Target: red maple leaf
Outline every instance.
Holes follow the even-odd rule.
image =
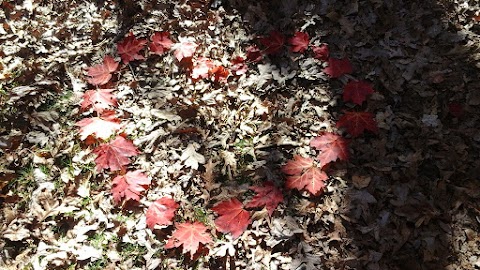
[[[152,41],[149,46],[151,52],[158,55],[162,55],[172,47],[173,43],[169,38],[169,32],[156,32],[153,36],[152,34],[151,41]]]
[[[450,114],[457,118],[460,118],[464,113],[464,108],[462,104],[457,102],[452,102],[447,104],[448,108]]]
[[[236,198],[232,198],[232,199],[218,203],[216,206],[212,207],[212,210],[218,214],[219,216],[215,221],[216,226],[219,231],[225,233],[231,233],[234,239],[240,236],[246,229],[251,222],[250,215],[248,211],[244,210],[242,203]]]
[[[337,123],[337,127],[344,127],[347,131],[352,137],[356,137],[362,134],[366,129],[374,133],[378,132],[377,124],[372,113],[368,112],[360,112],[348,111],[343,115],[341,116]]]
[[[263,186],[252,186],[249,188],[257,193],[250,202],[246,204],[246,208],[266,207],[270,216],[271,216],[279,203],[283,202],[283,193],[270,181],[266,181]]]
[[[246,73],[248,69],[248,67],[246,63],[245,64],[245,59],[239,56],[235,57],[237,58],[234,58],[230,61],[232,65],[231,68],[231,69],[235,75],[241,75]]]
[[[308,33],[300,32],[296,32],[293,37],[292,36],[289,40],[289,42],[292,47],[290,48],[292,52],[297,52],[302,53],[308,48],[309,42],[309,37]]]
[[[218,66],[216,66],[210,70],[210,74],[214,75],[213,76],[212,80],[215,82],[226,82],[229,75],[230,75],[230,71],[224,67],[220,65]]]
[[[304,189],[315,195],[322,191],[325,186],[325,182],[328,178],[327,174],[317,167],[313,160],[309,158],[305,158],[297,156],[294,156],[294,160],[287,163],[282,170],[284,172],[289,172],[289,175],[285,184],[287,189],[294,189],[302,190]],[[306,162],[308,160],[310,161],[308,167]],[[284,169],[289,166],[291,168]],[[300,172],[297,171],[302,168]]]
[[[124,175],[119,175],[114,178],[112,182],[112,191],[114,200],[117,205],[124,199],[128,201],[129,200],[140,201],[140,196],[143,191],[147,190],[149,185],[150,185],[151,181],[142,171],[138,170],[132,172],[128,172]]]
[[[369,82],[365,81],[361,80],[363,81],[350,81],[344,86],[343,97],[343,101],[347,102],[351,101],[356,104],[360,105],[365,101],[367,96],[373,93],[374,91],[371,84]]]
[[[338,59],[333,58],[329,58],[328,61],[328,65],[323,71],[332,78],[337,78],[345,74],[347,74],[352,73],[353,69],[351,64],[348,58]]]
[[[310,142],[310,146],[315,148],[320,151],[319,155],[317,157],[322,167],[329,163],[338,160],[348,160],[349,156],[348,145],[348,141],[341,136],[334,133],[327,132],[316,137]]]
[[[162,197],[150,205],[146,213],[146,221],[147,227],[153,230],[156,225],[164,226],[165,225],[171,225],[174,214],[176,210],[179,206],[179,204],[175,202],[172,198]]]
[[[261,51],[256,45],[252,45],[246,48],[246,57],[249,62],[257,63],[261,61],[263,58],[263,56]]]
[[[146,58],[138,53],[144,48],[145,44],[147,44],[147,40],[143,39],[136,39],[136,38],[131,31],[130,35],[122,40],[121,42],[117,43],[117,49],[123,62],[123,63],[127,64],[131,61],[138,60],[143,60]]]
[[[97,158],[95,159],[96,165],[96,170],[100,171],[104,169],[110,168],[111,171],[121,170],[125,164],[126,165],[130,163],[129,157],[135,156],[139,153],[137,149],[130,140],[128,140],[121,136],[117,136],[113,141],[99,145],[98,147],[94,149],[93,153],[97,154]]]
[[[164,247],[168,249],[176,247],[183,245],[183,253],[190,252],[192,260],[194,255],[197,251],[201,243],[206,245],[212,241],[211,237],[209,233],[207,233],[207,228],[202,223],[198,222],[190,223],[186,222],[184,223],[177,223],[175,227],[176,227],[176,231],[173,232],[172,237],[168,241]]]
[[[88,136],[92,135],[98,138],[105,140],[116,133],[122,127],[119,123],[119,119],[106,119],[99,117],[93,117],[89,118],[86,118],[79,121],[74,125],[80,127],[80,135],[81,135],[80,139],[85,140]]]
[[[80,105],[82,109],[86,109],[92,107],[95,112],[102,113],[106,109],[113,105],[113,107],[117,106],[117,98],[110,93],[115,89],[96,89],[94,90],[89,90],[84,93],[82,97],[83,99]]]
[[[283,47],[285,43],[285,36],[279,32],[275,30],[270,32],[269,36],[261,38],[260,41],[266,48],[265,49],[265,53],[270,54],[276,54],[280,52]]]
[[[93,85],[102,85],[108,83],[108,82],[112,77],[112,72],[116,71],[117,68],[119,63],[115,61],[113,57],[106,55],[103,60],[103,64],[98,64],[88,68],[87,74],[91,77],[87,79],[88,83],[92,84]]]
[[[184,41],[176,44],[175,47],[174,55],[179,62],[180,62],[185,58],[192,58],[198,46],[196,43],[189,41]]]
[[[282,169],[282,172],[288,175],[293,175],[300,174],[305,170],[311,167],[314,161],[313,159],[309,158],[305,158],[299,155],[295,155],[293,160],[291,160],[284,165]]]
[[[324,61],[327,61],[329,57],[329,50],[328,45],[324,44],[323,44],[319,46],[314,46],[313,45],[312,50],[314,54],[314,58],[317,59]]]

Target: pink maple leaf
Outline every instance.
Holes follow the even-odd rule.
[[[111,171],[121,170],[124,166],[130,163],[129,157],[135,156],[139,153],[137,149],[130,140],[128,140],[121,136],[117,135],[117,136],[113,141],[106,143],[100,145],[94,149],[93,153],[98,155],[95,160],[96,164],[96,169],[98,172],[104,169],[110,168]]]
[[[149,46],[151,52],[158,55],[162,55],[172,47],[173,43],[169,38],[169,32],[156,32],[153,36],[152,34],[151,41],[152,41]]]
[[[171,225],[174,214],[176,210],[179,206],[179,204],[175,202],[172,198],[162,197],[151,204],[146,213],[146,223],[148,228],[154,229],[155,225],[159,225],[162,226],[167,225]]]
[[[150,186],[151,180],[144,173],[138,170],[132,172],[128,172],[124,175],[120,175],[115,177],[112,182],[112,191],[114,200],[117,205],[124,199],[128,201],[129,200],[139,201],[142,192],[148,189],[149,184]]]
[[[175,48],[174,55],[176,59],[180,62],[184,59],[193,57],[194,54],[198,46],[196,43],[189,41],[184,41],[180,43],[178,43],[174,46]]]
[[[113,57],[107,55],[107,56],[104,57],[103,62],[102,64],[95,65],[91,67],[89,67],[87,73],[90,78],[87,79],[88,82],[93,85],[103,85],[109,82],[109,81],[112,77],[112,73],[118,68],[119,63],[115,61]]]
[[[317,157],[322,167],[329,163],[338,160],[348,160],[349,156],[348,145],[348,141],[338,134],[327,132],[316,137],[310,142],[310,146],[311,146],[320,151],[319,155]]]
[[[82,97],[83,99],[80,105],[82,109],[86,109],[92,107],[94,111],[98,113],[102,113],[106,109],[117,106],[117,98],[110,93],[115,89],[96,89],[94,90],[88,90],[84,93]]]

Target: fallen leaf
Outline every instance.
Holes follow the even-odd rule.
[[[374,133],[378,132],[377,124],[372,113],[368,112],[360,112],[348,111],[343,115],[341,116],[337,123],[337,127],[342,128],[342,127],[346,128],[347,132],[353,137],[357,137],[362,134],[363,134],[366,129]]]
[[[231,233],[234,239],[239,237],[246,229],[251,222],[250,213],[244,209],[242,204],[237,198],[233,198],[219,203],[211,209],[220,216],[215,219],[215,224],[217,228],[220,232],[227,233]]]
[[[102,113],[106,109],[117,106],[117,98],[110,93],[115,89],[96,89],[94,90],[89,90],[84,93],[82,97],[83,99],[80,105],[82,109],[86,110],[91,107],[92,107],[95,112]]]
[[[314,162],[312,158],[305,158],[298,156],[294,156],[294,160],[289,161],[281,170],[288,175],[285,185],[287,189],[291,189],[306,190],[315,195],[321,192],[325,186],[325,182],[328,178],[327,174],[320,169]]]
[[[326,132],[316,137],[310,142],[310,146],[320,151],[319,155],[317,157],[322,167],[326,165],[331,162],[338,160],[348,160],[349,156],[348,141],[341,136],[337,134],[329,132]]]
[[[144,47],[147,42],[147,40],[143,39],[136,39],[136,38],[131,31],[130,35],[122,40],[121,42],[117,43],[117,49],[123,62],[123,63],[127,64],[132,61],[137,60],[143,60],[146,58],[138,53],[144,48]]]
[[[207,228],[202,223],[198,222],[190,223],[189,221],[184,223],[176,223],[176,229],[173,233],[170,239],[169,239],[164,247],[168,249],[176,247],[183,245],[183,253],[190,252],[192,260],[200,245],[201,244],[208,244],[212,242],[211,236],[207,232]]]
[[[179,204],[175,202],[172,198],[162,197],[151,204],[146,213],[146,223],[148,228],[154,229],[155,225],[163,226],[172,224],[172,220],[175,212],[178,208]]]
[[[332,78],[338,78],[345,74],[349,74],[352,73],[353,69],[351,64],[348,58],[339,59],[333,58],[329,58],[328,61],[328,66],[323,70],[326,74]]]
[[[290,38],[289,41],[291,48],[290,48],[292,52],[297,52],[302,53],[306,51],[308,47],[309,43],[309,37],[308,33],[300,32],[296,32],[293,37]]]
[[[360,105],[365,101],[367,96],[373,93],[374,91],[371,84],[369,82],[365,81],[361,80],[363,81],[350,81],[344,86],[343,95],[343,101],[347,102],[350,101],[356,104]]]
[[[89,68],[88,67],[87,75],[91,77],[86,80],[91,84],[96,85],[102,85],[108,83],[111,78],[112,78],[112,74],[118,67],[119,63],[115,61],[113,57],[106,55],[103,60],[103,64],[101,64],[95,65]]]
[[[249,188],[257,193],[250,202],[246,204],[246,208],[266,207],[268,211],[269,216],[271,216],[278,205],[280,203],[284,200],[282,192],[270,181],[266,181],[263,186],[252,186]]]
[[[329,57],[329,50],[328,45],[324,44],[323,44],[319,46],[314,46],[313,45],[312,50],[314,54],[314,58],[317,59],[324,61],[327,61]]]
[[[85,140],[88,136],[92,135],[103,140],[107,139],[116,133],[122,127],[118,119],[110,117],[93,117],[89,118],[85,118],[79,121],[74,125],[80,127],[80,135],[81,135],[80,139]]]
[[[270,32],[269,36],[264,37],[260,39],[260,43],[266,47],[265,49],[265,53],[268,54],[278,54],[281,50],[283,47],[285,43],[285,36],[278,31],[275,30]]]
[[[143,191],[147,190],[149,185],[150,185],[151,181],[146,174],[139,170],[137,170],[132,172],[128,172],[124,175],[120,175],[115,177],[112,182],[112,191],[114,200],[117,205],[124,199],[128,201],[129,200],[140,201],[140,196]]]
[[[189,144],[182,154],[180,158],[184,162],[187,167],[190,167],[196,170],[198,170],[199,163],[200,164],[204,164],[205,162],[205,157],[202,155],[196,152],[195,146],[193,144]]]
[[[121,136],[117,136],[113,141],[99,145],[98,147],[94,149],[93,153],[97,154],[97,158],[95,159],[97,172],[102,171],[100,170],[110,168],[111,171],[121,170],[125,164],[126,165],[130,163],[129,157],[135,156],[139,153],[137,149],[130,140],[128,140]]]
[[[175,50],[174,53],[175,58],[180,62],[185,58],[192,58],[198,46],[196,43],[189,41],[184,41],[179,43],[178,43],[174,46]]]
[[[172,47],[173,43],[169,38],[169,32],[157,32],[152,35],[151,40],[152,41],[149,46],[151,52],[158,55],[162,55]]]

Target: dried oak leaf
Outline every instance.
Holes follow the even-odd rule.
[[[100,171],[104,169],[110,168],[111,171],[116,171],[122,169],[123,166],[130,163],[129,157],[135,156],[139,153],[137,149],[133,144],[132,141],[128,140],[123,137],[118,135],[113,141],[106,143],[100,145],[94,149],[93,153],[97,154],[97,158],[95,160],[96,166],[96,170]]]
[[[196,152],[196,148],[194,144],[189,144],[182,154],[180,158],[184,162],[187,167],[191,167],[193,169],[198,170],[199,164],[204,164],[205,162],[205,157],[202,155]]]
[[[123,63],[127,64],[131,61],[138,60],[143,60],[146,58],[138,53],[144,48],[144,47],[147,43],[147,40],[143,39],[136,39],[136,38],[131,31],[130,35],[122,40],[121,42],[117,43],[117,49],[123,62]]]
[[[296,32],[293,37],[290,38],[289,41],[291,48],[290,48],[292,52],[297,52],[302,53],[307,50],[309,43],[309,37],[308,33],[300,32]]]
[[[263,186],[252,186],[249,188],[257,193],[250,202],[246,204],[246,208],[266,207],[268,212],[269,216],[271,216],[277,207],[279,203],[283,202],[283,193],[270,181],[266,181]]]
[[[151,180],[140,170],[137,170],[132,172],[128,172],[124,175],[119,175],[114,178],[112,182],[112,192],[115,203],[118,204],[124,199],[128,201],[129,200],[140,201],[140,196],[143,191],[147,190],[149,185],[151,184]]]
[[[327,132],[316,137],[310,142],[310,146],[320,151],[319,155],[317,157],[322,167],[326,165],[331,162],[338,160],[348,160],[349,156],[348,144],[348,140],[337,134],[329,132]]]
[[[117,98],[110,93],[115,89],[96,89],[94,90],[89,90],[84,93],[82,97],[83,99],[80,105],[82,109],[86,110],[91,107],[92,107],[95,112],[102,113],[106,109],[117,106]]]
[[[378,133],[378,127],[373,114],[369,112],[360,112],[348,111],[343,115],[341,116],[337,123],[337,127],[341,128],[342,127],[346,128],[347,132],[353,137],[357,137],[362,134],[363,134],[365,130],[369,130],[373,133]]]
[[[175,50],[174,53],[175,58],[180,62],[185,58],[192,58],[198,46],[196,43],[189,41],[184,41],[179,43],[178,43],[174,46]]]
[[[353,72],[353,68],[348,58],[339,59],[333,58],[329,58],[328,61],[328,65],[323,71],[332,78],[337,78],[345,74],[349,74]]]
[[[366,97],[374,92],[374,90],[369,82],[365,81],[361,80],[363,81],[350,81],[344,86],[343,95],[343,101],[347,102],[350,101],[356,104],[361,105],[366,99]]]
[[[265,53],[268,54],[276,54],[280,53],[285,43],[285,36],[278,31],[274,30],[274,31],[270,32],[269,36],[264,37],[260,39],[260,43],[266,47],[265,49]]]
[[[162,55],[170,49],[174,43],[169,39],[169,32],[165,31],[167,32],[157,32],[152,35],[151,40],[152,41],[149,46],[151,52],[158,55]]]
[[[146,213],[146,223],[148,228],[154,229],[155,225],[163,226],[172,224],[172,220],[175,212],[178,208],[179,204],[175,202],[172,198],[162,197],[151,204]]]
[[[183,253],[190,252],[192,260],[194,255],[197,251],[201,243],[205,245],[212,242],[211,235],[207,233],[207,229],[203,223],[197,222],[192,223],[187,222],[183,223],[176,223],[176,229],[173,233],[171,238],[168,241],[165,246],[166,249],[177,247],[183,245]]]
[[[294,160],[290,160],[282,169],[283,172],[288,175],[285,185],[287,189],[308,190],[311,194],[315,195],[321,192],[325,186],[325,182],[328,178],[327,174],[317,167],[313,159],[309,158],[305,158],[298,156],[294,156]]]
[[[94,85],[102,85],[108,83],[108,82],[112,77],[112,72],[116,71],[117,68],[119,63],[115,61],[113,57],[109,56],[105,56],[102,64],[95,65],[91,67],[89,67],[87,71],[87,75],[91,77],[86,80],[91,84]]]
[[[120,120],[115,117],[110,111],[105,111],[101,117],[96,117],[86,118],[79,121],[74,125],[80,127],[80,135],[81,135],[80,139],[85,140],[88,136],[92,135],[98,138],[105,140],[116,133],[121,127]]]
[[[242,204],[237,198],[232,198],[232,199],[220,202],[215,206],[211,209],[220,216],[215,220],[215,224],[218,230],[223,233],[231,233],[233,238],[238,238],[247,228],[251,221],[250,217],[250,213],[244,209]]]

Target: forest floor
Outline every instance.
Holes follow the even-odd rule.
[[[173,1],[119,1],[0,0],[0,219],[0,269],[326,269],[480,269],[480,6],[478,1],[459,0],[417,1],[338,0],[224,1],[185,0]],[[309,142],[326,134],[337,134],[348,143],[349,156],[318,169],[329,175],[320,193],[292,187],[292,176],[285,176],[286,164],[299,157],[314,157],[318,152]],[[99,145],[112,143],[114,135],[103,125],[88,133],[79,127],[79,121],[101,115],[85,104],[88,90],[105,91],[120,127],[116,139],[132,142],[136,149],[116,172],[112,165],[99,165]],[[145,43],[136,60],[122,62],[119,46],[130,34],[151,44],[152,34],[169,31],[172,48],[158,55]],[[178,206],[168,225],[149,226],[148,211],[161,198],[171,198]],[[350,111],[372,113],[375,127],[358,135],[336,123]],[[369,81],[375,91],[363,102],[354,103],[343,97],[344,85],[354,80]],[[91,67],[101,64],[107,54],[120,62],[103,84],[92,82]],[[113,181],[134,171],[146,176],[130,194],[119,192]],[[199,246],[171,246],[184,224],[198,224],[192,242],[203,240]],[[240,208],[230,209],[250,218],[221,221],[218,209],[223,202],[240,202]],[[292,52],[291,39],[297,32],[308,33],[308,49],[304,52]],[[348,59],[354,68],[332,77],[333,62],[327,59]],[[260,187],[280,192],[265,194],[268,208],[250,206]],[[269,53],[268,43],[278,42],[273,31],[287,37],[276,53]],[[179,61],[179,54],[188,54],[186,44],[197,44],[191,61]],[[224,73],[209,73],[201,63],[225,67]],[[313,51],[326,44],[330,54],[324,59]],[[229,230],[223,227],[243,222],[245,227]],[[254,43],[262,50],[252,59]],[[108,134],[96,141],[90,136],[104,133]]]

